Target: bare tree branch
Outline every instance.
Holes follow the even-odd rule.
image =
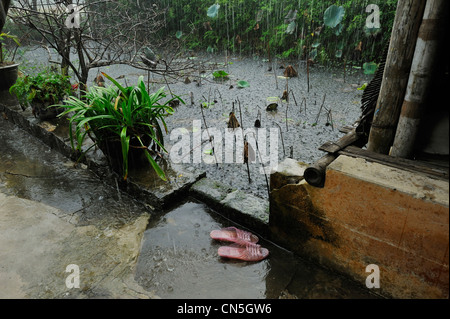
[[[25,26],[38,32],[42,39],[61,56],[61,70],[66,73],[68,68],[74,73],[80,83],[82,88],[86,87],[90,69],[117,64],[129,65],[136,68],[172,78],[177,77],[179,73],[195,67],[189,59],[175,61],[181,51],[181,45],[172,37],[166,36],[160,39],[161,29],[166,25],[165,16],[167,8],[161,8],[154,3],[129,2],[106,0],[73,0],[38,1],[16,0],[11,8],[11,17],[14,23]],[[79,21],[72,19],[74,14],[78,14],[80,25],[67,25],[67,22]],[[67,10],[69,5],[77,5],[77,10],[71,12]],[[77,63],[71,60],[71,52],[77,56]]]

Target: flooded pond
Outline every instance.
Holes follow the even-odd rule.
[[[163,86],[175,95],[179,96],[187,103],[176,106],[174,114],[167,119],[168,133],[165,137],[165,144],[171,158],[176,152],[170,153],[172,147],[180,145],[180,141],[184,138],[188,141],[187,156],[183,154],[176,159],[187,166],[193,166],[207,172],[208,177],[220,180],[226,184],[263,198],[267,198],[267,186],[261,163],[273,165],[288,157],[310,164],[314,162],[325,154],[317,149],[327,141],[335,141],[344,135],[338,131],[340,127],[353,124],[360,117],[360,102],[363,91],[357,89],[370,80],[371,76],[365,75],[358,65],[348,65],[344,73],[344,68],[326,67],[316,65],[310,66],[309,89],[305,61],[286,61],[276,60],[272,65],[263,57],[246,57],[232,56],[226,59],[223,55],[195,57],[198,69],[193,72],[186,72],[176,79],[168,79],[123,65],[117,65],[91,70],[89,84],[92,86],[94,77],[101,71],[119,79],[120,84],[135,85],[139,76],[143,76],[145,80],[150,79],[152,91]],[[234,110],[236,117],[243,130],[253,130],[258,137],[256,142],[251,133],[246,135],[256,162],[250,161],[248,166],[242,163],[242,151],[236,144],[227,149],[224,141],[230,112]],[[35,65],[47,63],[47,53],[43,48],[26,52],[22,57],[24,61],[33,61]],[[283,77],[284,68],[292,64],[298,73],[298,77],[287,79]],[[209,138],[214,130],[221,136],[213,138],[222,145],[222,151],[218,150],[218,145],[209,143]],[[272,112],[266,111],[267,104],[273,99],[277,99],[278,109]],[[229,74],[225,79],[215,80],[212,72],[222,70]],[[289,102],[280,100],[285,89],[289,92]],[[194,143],[194,134],[200,134],[201,146]],[[250,87],[239,88],[238,83],[242,80],[248,82]],[[255,125],[256,119],[260,120],[261,126],[257,131]],[[235,154],[231,161],[228,154]],[[260,155],[267,158],[262,162]],[[57,56],[51,58],[57,61]]]

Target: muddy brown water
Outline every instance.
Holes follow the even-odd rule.
[[[249,262],[226,259],[217,256],[217,250],[222,243],[212,240],[209,235],[210,230],[239,225],[223,217],[200,202],[187,198],[183,202],[177,203],[168,211],[152,215],[143,237],[141,251],[135,268],[135,281],[147,290],[162,298],[243,298],[256,298],[260,299],[273,298],[378,298],[363,286],[337,274],[305,261],[262,237],[259,243],[270,251],[269,257],[259,262]],[[70,221],[78,225],[95,224],[98,228],[120,227],[135,215],[145,211],[145,206],[101,181],[98,177],[86,169],[74,167],[72,162],[4,119],[0,117],[0,192],[44,203],[67,212]]]

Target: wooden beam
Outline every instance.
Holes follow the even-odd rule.
[[[344,155],[358,158],[362,158],[368,161],[383,164],[392,167],[413,172],[418,173],[425,175],[429,177],[445,180],[449,180],[449,168],[429,163],[406,159],[402,158],[398,158],[361,149],[357,147],[353,146],[349,146],[339,152],[339,155]]]
[[[359,140],[359,137],[354,128],[336,142],[329,141],[319,147],[319,150],[330,153],[335,153],[356,142]]]

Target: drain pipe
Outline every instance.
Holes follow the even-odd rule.
[[[331,164],[340,154],[334,153],[329,153],[324,156],[309,167],[305,169],[303,178],[311,185],[319,188],[323,188],[325,183],[326,172],[327,166]]]
[[[426,100],[432,81],[433,71],[438,62],[437,57],[439,52],[441,41],[441,37],[446,31],[446,25],[448,17],[448,0],[428,0],[426,4],[425,10],[422,22],[420,27],[406,93],[402,107],[391,155],[392,156],[404,158],[411,158],[414,149],[417,133],[419,129],[420,121],[424,111]]]

